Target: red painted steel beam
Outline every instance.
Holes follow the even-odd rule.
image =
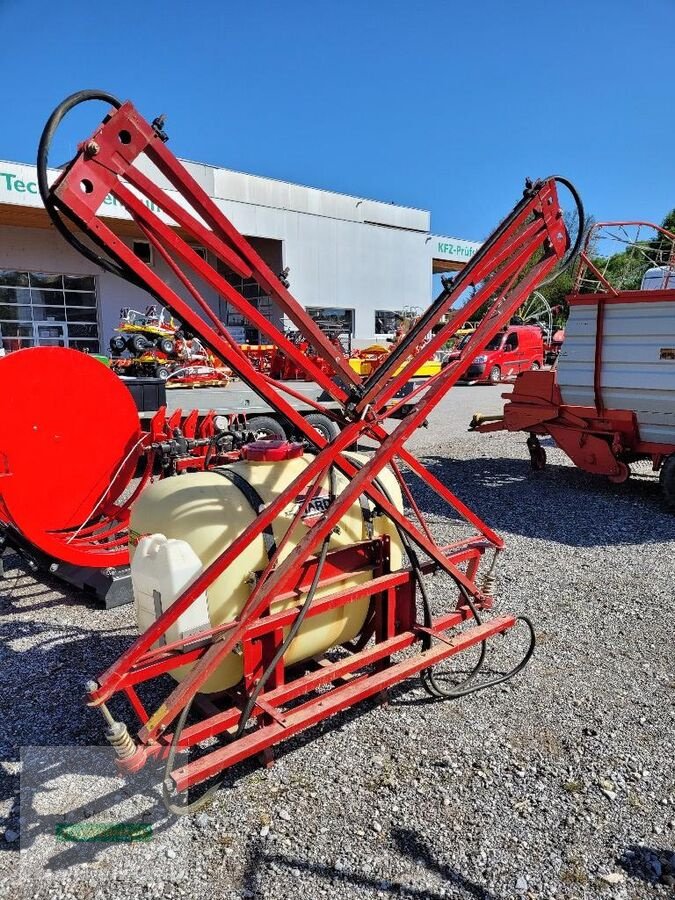
[[[255,307],[240,294],[232,285],[200,256],[174,231],[149,210],[128,188],[118,182],[110,189],[112,193],[146,231],[146,235],[164,257],[165,245],[214,290],[225,299],[262,332],[271,335],[273,341],[283,353],[308,372],[316,383],[337,399],[344,399],[345,394],[322,370],[280,331]],[[221,334],[225,331],[214,312],[205,304],[204,312],[212,319],[212,324]],[[240,352],[235,346],[231,346],[231,352]],[[170,255],[167,263],[173,268]],[[183,284],[191,284],[186,277]]]
[[[404,442],[426,417],[428,406],[432,408],[443,393],[443,384],[440,379],[417,409],[398,424],[394,431],[384,439],[376,455],[357,472],[343,491],[333,502],[320,521],[305,534],[281,564],[272,572],[267,580],[258,584],[238,618],[239,626],[222,642],[209,648],[185,679],[178,685],[139,734],[142,741],[150,740],[165,730],[185,703],[214,672],[239,641],[248,621],[260,614],[270,604],[270,599],[284,590],[296,569],[318,544],[328,536],[347,510],[372,481]],[[476,587],[466,575],[449,561],[434,543],[408,523],[408,531],[423,550],[472,594],[476,594]],[[197,597],[214,579],[207,576],[208,570],[173,604],[174,607]],[[351,424],[336,439],[332,446],[336,453],[352,441]],[[391,503],[380,501],[386,513],[396,521],[403,516]],[[447,380],[453,377],[453,371],[449,369],[444,373]],[[317,456],[314,464],[331,448],[327,448]],[[158,626],[159,620],[150,628]],[[233,544],[225,554],[232,550]]]
[[[264,692],[260,697],[267,705],[272,704],[278,708],[331,683],[341,680],[377,663],[383,659],[412,646],[420,639],[420,634],[412,631],[405,631],[365,649],[353,653],[327,666],[302,675],[279,687]],[[185,749],[233,728],[241,714],[240,708],[236,705],[206,719],[184,728],[179,743],[180,749]],[[446,631],[459,625],[470,617],[468,610],[462,609],[438,618],[432,623],[437,631]],[[171,733],[165,733],[158,742],[147,745],[144,749],[148,757],[166,756],[172,737]]]
[[[357,472],[344,492],[335,500],[323,521],[314,526],[264,584],[265,594],[270,597],[283,590],[294,569],[320,541],[324,539],[354,500],[364,490],[364,486],[376,475],[426,416],[428,406],[434,406],[443,388],[443,383],[440,379],[415,412],[402,421],[394,431],[383,442],[376,456],[364,468]],[[212,647],[202,658],[185,680],[177,687],[140,734],[142,740],[148,740],[168,726],[186,700],[210,676],[239,640],[247,620],[256,616],[265,604],[264,598],[255,607],[250,600],[250,607],[243,610],[239,618],[240,626],[219,646]],[[437,548],[422,535],[418,533],[415,537],[416,542],[445,568],[474,593],[476,587],[455,567],[449,567],[446,560],[441,558]],[[450,369],[445,374],[446,381],[459,376]],[[336,441],[337,445],[344,442],[349,426]],[[193,586],[194,597],[201,593],[202,588]],[[533,279],[537,277],[534,269],[528,278]],[[385,508],[387,514],[399,512]]]
[[[171,700],[180,703],[182,696],[189,696],[189,690],[192,690],[191,682],[203,681],[217,666],[220,660],[229,653],[236,640],[232,642],[226,641],[222,646],[217,648],[207,655],[209,659],[203,658],[200,664],[194,669],[192,674],[180,687],[176,693],[180,696],[173,696]],[[169,611],[171,615],[173,622],[183,610],[189,606],[193,599],[201,593],[216,576],[212,571],[215,565],[209,568],[188,593],[179,598]],[[147,649],[147,647],[163,633],[169,622],[164,623],[160,617],[147,633],[141,637],[132,650],[134,650],[140,655],[142,644],[147,644],[142,649]],[[411,418],[423,420],[426,415],[426,407],[423,407],[421,415],[418,408],[416,417],[409,417],[401,423],[394,433],[396,442],[399,436],[398,432],[402,430],[406,432],[406,438],[412,431],[420,423],[416,421],[411,425]],[[338,440],[332,447],[335,458],[342,448],[352,443],[355,435],[352,431],[354,423],[348,426]],[[166,727],[172,716],[175,715],[176,706],[172,703],[165,705],[172,708],[166,708],[166,712],[157,718],[153,717],[152,730],[162,727]],[[216,562],[221,572],[231,561],[238,552],[238,548],[235,544]],[[102,685],[109,684],[99,695],[104,699],[104,695],[109,696],[114,690],[114,680],[113,673],[109,672],[101,679]],[[428,545],[427,540],[419,541],[419,535],[415,534],[416,541],[435,558],[438,559],[437,548]],[[294,484],[288,491],[288,496],[282,496],[277,502],[281,505],[288,501],[289,497],[293,496],[294,492],[299,492],[303,485]],[[331,510],[331,526],[341,516],[342,510],[338,511]],[[377,469],[378,471],[386,464],[387,458],[383,457],[380,452],[378,455],[378,462]],[[264,526],[261,518],[253,527],[261,529],[270,523],[266,520]],[[314,528],[310,534],[313,539],[313,544],[318,542],[320,538],[315,536]],[[441,380],[433,393],[438,396],[439,390],[442,386]],[[444,568],[448,569],[447,560],[440,559],[440,561]],[[444,374],[446,381],[453,374],[451,370]],[[401,514],[397,511],[391,510],[395,518]],[[360,479],[360,485],[367,481],[367,476]],[[464,580],[463,573],[457,572],[458,577]],[[248,611],[246,609],[242,614],[241,619],[245,617]],[[469,584],[469,589],[473,592],[475,589],[473,585]],[[119,662],[124,666],[124,656]],[[305,546],[303,546],[302,553],[307,553]],[[320,460],[321,454],[314,463],[315,464]],[[386,512],[387,510],[387,504],[383,503]],[[353,480],[348,491],[352,489]],[[344,506],[344,495],[341,499]],[[250,536],[250,532],[247,533],[244,537]],[[424,398],[428,403],[430,398]],[[278,570],[275,574],[278,579]],[[254,615],[255,611],[248,613]],[[360,478],[358,473],[355,478]],[[259,607],[263,608],[264,602]],[[531,274],[536,277],[534,273]]]
[[[302,432],[318,443],[314,431],[290,405],[281,400],[265,380],[261,378],[244,358],[235,359],[228,351],[228,343],[217,334],[209,334],[206,324],[148,267],[135,257],[132,251],[97,219],[89,224],[119,258],[136,271],[163,300],[167,305],[175,311],[208,343],[218,351],[220,356],[269,403],[280,411]],[[397,520],[402,527],[409,531],[415,541],[419,536],[402,515],[368,484],[366,491]],[[71,202],[73,209],[79,209],[82,202],[81,192],[74,199],[71,195],[75,188],[69,190],[67,180],[58,183],[58,195],[62,203]],[[90,193],[94,196],[93,204],[97,202],[99,195],[106,191],[105,196],[112,188],[107,179],[103,188],[97,184]],[[354,471],[348,461],[336,459],[336,463],[349,475]],[[205,262],[196,256],[195,264],[200,267]]]
[[[285,287],[281,283],[264,261],[213,202],[201,187],[189,174],[163,143],[154,142],[148,149],[148,155],[158,168],[180,192],[187,185],[194,210],[211,226],[215,234],[221,234],[249,263],[256,274],[256,278],[286,315],[297,325],[310,340],[314,349],[336,372],[348,384],[358,384],[361,380],[352,369],[343,353],[334,346]]]
[[[493,298],[493,306],[485,316],[463,349],[460,359],[449,364],[448,368],[456,368],[457,376],[447,389],[460,378],[466,366],[466,360],[471,360],[511,317],[525,299],[557,264],[564,254],[567,244],[567,235],[563,228],[563,239],[558,238],[556,252],[548,255],[530,271],[510,294],[507,301],[500,302],[499,293],[509,281],[523,271],[535,252],[555,235],[561,226],[556,222],[552,222],[553,228],[542,228],[521,247],[514,256],[493,272],[492,276],[462,309],[463,316],[469,317],[483,305],[489,298]],[[420,364],[430,358],[453,336],[461,325],[455,319],[438,331],[424,347],[415,346],[415,355],[404,364],[403,370],[392,376],[378,370],[373,374],[379,378],[365,385],[365,393],[357,407],[359,411],[371,405],[380,410],[412,376]],[[460,285],[441,306],[438,318],[443,314],[448,302],[456,302]]]
[[[51,188],[51,193],[63,210],[74,215],[86,226],[97,232],[97,212],[114,186],[129,173],[138,157],[144,153],[179,192],[190,194],[190,206],[228,249],[229,263],[233,261],[236,272],[238,259],[243,259],[270,296],[291,320],[303,323],[302,330],[310,336],[315,350],[347,384],[356,384],[361,380],[350,367],[343,353],[335,347],[309,317],[253,248],[212,201],[198,183],[167,149],[161,136],[138,112],[128,100],[118,110],[113,110],[92,137],[81,145],[80,151]],[[150,181],[133,173],[136,182],[142,184],[149,200],[162,209],[166,201],[166,194]],[[195,216],[183,216],[181,223],[199,241],[203,235],[203,228],[195,230],[191,220]]]
[[[200,576],[101,678],[100,688],[90,696],[94,704],[112,695],[142,662],[151,645],[265,527],[312,482],[335,465],[350,479],[348,486],[282,563],[267,568],[232,628],[201,654],[193,669],[141,729],[143,741],[156,740],[223,659],[269,607],[272,600],[290,590],[302,566],[339,521],[347,508],[364,492],[435,562],[476,597],[475,570],[465,574],[422,526],[421,530],[381,494],[374,481],[384,466],[399,456],[421,477],[435,485],[426,469],[404,450],[404,443],[460,376],[463,367],[452,364],[433,381],[412,412],[387,435],[381,425],[387,403],[413,371],[460,327],[458,313],[426,344],[426,333],[448,312],[468,282],[467,274],[423,316],[401,347],[363,387],[346,362],[196,182],[169,153],[159,135],[128,103],[112,114],[61,177],[52,192],[57,204],[98,240],[276,410],[321,448],[316,458]],[[254,277],[307,336],[315,350],[352,389],[349,401],[340,387],[331,391],[344,405],[342,433],[327,447],[270,381],[256,372],[209,314],[213,328],[198,315],[102,223],[96,212],[109,192],[120,199],[178,276],[177,257],[221,294],[234,301],[233,290],[121,181],[128,180],[151,201],[172,215],[164,193],[138,172],[133,163],[144,151],[210,229],[213,236],[204,243],[204,228],[195,217],[173,207],[174,221],[223,259],[251,269]],[[553,179],[530,191],[477,255],[471,277],[484,282],[461,315],[489,300],[490,312],[468,344],[466,357],[498,330],[542,278],[551,271],[567,249],[567,235],[562,222]],[[360,471],[342,453],[363,434],[373,434],[382,445]],[[443,485],[438,492],[494,545],[500,547],[502,541]],[[316,375],[316,366],[302,359],[297,361],[322,385],[327,380]],[[539,248],[545,250],[544,258],[527,273],[525,269]],[[186,275],[179,278],[201,306],[200,296]],[[275,331],[260,321],[267,334]],[[155,660],[151,665],[159,666],[169,661]]]
[[[210,778],[227,768],[303,731],[322,720],[379,693],[400,682],[496,635],[504,633],[516,624],[515,616],[503,616],[469,629],[410,659],[404,660],[366,677],[347,682],[316,699],[309,701],[283,715],[283,724],[279,722],[258,728],[227,746],[211,752],[171,773],[176,789],[181,792]]]
[[[216,628],[147,651],[118,685],[118,690],[125,690],[127,685],[137,684],[197,660],[203,654],[206,642],[219,638],[236,627],[238,623],[234,620]],[[343,605],[346,596],[356,599],[401,586],[411,581],[410,569],[403,569],[396,572],[381,576],[348,591],[319,598],[306,613],[309,618],[319,614],[327,608]],[[488,545],[479,538],[453,544],[443,548],[457,566],[481,556]],[[250,638],[270,632],[269,623],[278,620],[273,616],[267,616],[254,621],[246,633]],[[282,624],[291,624],[297,614],[297,608],[275,615],[284,617]],[[435,570],[435,563],[421,563],[421,574],[429,574]],[[332,579],[321,579],[322,588],[330,584]],[[283,600],[290,593],[275,599]],[[338,580],[336,574],[332,580]]]
[[[371,376],[365,384],[370,397],[379,386],[385,385],[396,371],[402,360],[417,360],[421,350],[427,359],[428,348],[420,346],[425,336],[460,299],[468,287],[475,286],[502,269],[509,258],[521,256],[525,246],[534,242],[534,246],[540,243],[542,233],[550,242],[551,249],[561,259],[568,245],[568,238],[559,205],[554,179],[549,180],[527,191],[525,196],[481,247],[477,253],[456,278],[450,290],[443,291],[391,355]],[[474,297],[457,311],[444,330],[447,339],[481,306],[485,299]],[[493,293],[497,284],[484,284],[483,293],[487,296]],[[528,224],[528,219],[534,212],[540,217]]]

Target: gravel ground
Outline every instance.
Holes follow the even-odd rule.
[[[289,743],[272,769],[249,768],[201,814],[180,822],[158,821],[151,841],[120,846],[100,843],[46,847],[36,810],[58,812],[59,797],[84,793],[82,749],[101,741],[101,719],[81,705],[82,682],[103,670],[132,639],[132,613],[128,607],[106,612],[14,568],[0,585],[0,652],[6,689],[0,703],[0,814],[5,830],[0,849],[0,895],[73,898],[139,897],[357,898],[653,898],[672,896],[675,870],[675,794],[674,757],[675,665],[672,652],[675,519],[662,510],[656,479],[643,467],[628,483],[616,487],[573,468],[556,448],[547,447],[549,465],[544,473],[529,472],[523,435],[466,433],[471,413],[500,411],[502,388],[458,387],[410,443],[436,473],[507,539],[498,579],[498,610],[529,614],[535,622],[539,644],[529,667],[506,686],[451,703],[428,703],[416,679],[394,691],[389,706],[364,705]],[[20,799],[20,748],[42,747],[44,791]],[[456,534],[456,526],[434,494],[421,486],[416,494],[442,539]],[[499,670],[523,652],[522,635],[492,642],[489,666]],[[449,585],[434,578],[431,596],[440,610]],[[111,789],[110,805],[132,802],[119,784]],[[26,755],[40,771],[38,750]]]

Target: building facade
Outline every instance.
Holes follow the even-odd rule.
[[[431,234],[429,212],[307,187],[185,161],[188,170],[231,221],[248,238],[275,273],[287,269],[291,292],[317,321],[341,327],[351,336],[353,346],[363,346],[392,335],[400,318],[411,310],[422,310],[431,300],[433,273],[459,269],[470,259],[480,244]],[[35,166],[0,161],[0,336],[5,352],[33,345],[67,346],[105,354],[123,306],[143,311],[151,300],[143,291],[101,270],[72,250],[52,226],[39,198]],[[124,208],[108,196],[101,210],[111,228],[183,296],[184,290],[162,260],[153,259],[151,246],[144,241]],[[204,296],[238,341],[252,343],[265,339],[219,296],[205,288]],[[254,282],[244,282],[225,270],[227,278],[277,326],[285,324],[278,309]],[[160,174],[149,172],[163,187],[169,188]]]

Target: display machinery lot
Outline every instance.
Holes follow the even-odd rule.
[[[449,703],[428,703],[415,680],[395,692],[389,707],[364,706],[316,729],[309,740],[291,740],[273,769],[250,768],[202,814],[158,829],[151,842],[118,846],[91,844],[79,864],[67,843],[42,874],[32,862],[31,838],[0,840],[0,895],[43,897],[334,897],[487,898],[670,897],[669,861],[675,849],[673,598],[674,518],[662,511],[657,482],[645,472],[623,486],[613,486],[573,468],[558,450],[548,447],[549,466],[544,473],[530,474],[523,435],[466,433],[472,412],[499,412],[503,388],[457,387],[412,441],[415,451],[508,541],[498,578],[499,611],[527,612],[535,622],[539,643],[529,667],[507,687]],[[82,707],[82,683],[104,669],[132,639],[132,611],[129,607],[104,612],[12,569],[1,586],[0,629],[4,690],[0,705],[0,809],[11,839],[19,832],[20,747],[92,744],[101,740],[101,718]],[[434,495],[421,489],[417,497],[442,536],[457,533]],[[510,645],[502,638],[490,658],[499,669]],[[433,581],[435,601],[447,596],[447,584]]]

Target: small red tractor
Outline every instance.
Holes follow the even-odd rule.
[[[470,427],[481,432],[506,430],[528,432],[527,444],[533,469],[543,469],[547,456],[539,438],[550,437],[579,468],[618,483],[628,480],[631,464],[643,460],[651,461],[653,472],[659,472],[662,491],[667,504],[675,510],[675,235],[662,227],[643,222],[596,223],[587,234],[579,260],[573,293],[568,298],[570,310],[565,339],[556,367],[550,371],[528,372],[518,376],[512,393],[503,395],[506,401],[502,417],[475,416]],[[607,241],[620,243],[623,267],[616,272],[612,255],[597,255]]]
[[[87,90],[64,100],[46,124],[39,150],[39,185],[50,218],[69,243],[103,268],[145,289],[299,432],[301,441],[251,441],[214,416],[158,414],[150,433],[143,433],[127,391],[106,368],[76,351],[53,348],[21,350],[0,362],[0,379],[10,379],[19,395],[0,432],[0,516],[5,525],[57,558],[105,566],[130,557],[139,636],[87,686],[87,705],[100,712],[122,771],[134,772],[152,760],[165,762],[164,799],[169,810],[186,813],[207,800],[228,768],[260,753],[269,761],[275,745],[368,698],[384,698],[388,689],[416,674],[432,698],[457,698],[504,681],[523,669],[534,649],[534,629],[527,617],[493,613],[495,566],[505,542],[404,446],[459,377],[462,368],[452,363],[399,402],[410,407],[404,418],[391,422],[392,400],[421,364],[432,357],[480,307],[488,310],[466,348],[472,355],[504,325],[534,288],[574,258],[558,197],[561,185],[571,191],[582,219],[581,205],[571,184],[558,176],[527,184],[522,197],[482,247],[371,375],[362,379],[251,246],[168,149],[163,118],[148,123],[130,102]],[[205,283],[239,311],[332,398],[332,405],[313,404],[340,427],[330,443],[292,406],[298,392],[258,371],[228,333],[196,285]],[[94,99],[109,105],[104,120],[51,185],[47,178],[48,151],[55,131],[69,110]],[[184,289],[180,293],[133,253],[97,212],[110,194],[121,204]],[[312,347],[309,355],[275,327],[220,274],[223,266],[258,282]],[[489,641],[520,624],[524,627],[527,650],[511,671],[479,677]],[[437,538],[414,494],[419,480],[447,505],[457,526],[452,538]],[[439,671],[453,656],[474,647],[479,655],[464,682]],[[432,574],[447,581],[447,602],[433,605],[427,586]],[[196,801],[181,805],[174,797],[206,781],[212,783]],[[458,317],[455,305],[471,284],[480,285]],[[349,450],[362,437],[377,447],[366,456]],[[159,170],[167,192],[144,173]],[[206,247],[212,264],[194,251],[194,244]]]

